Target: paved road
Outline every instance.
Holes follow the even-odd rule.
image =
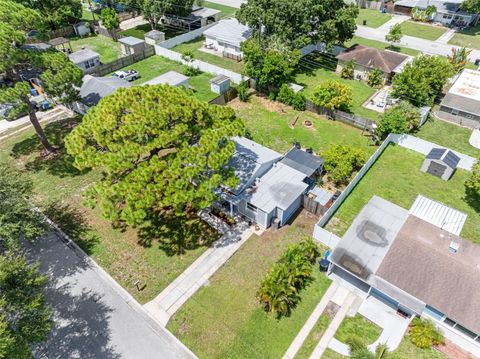
[[[0,120],[0,134],[10,129],[13,129],[17,127],[21,127],[26,125],[30,125],[30,120],[28,115],[12,121]],[[37,112],[37,117],[40,122],[46,121],[56,116],[66,115],[68,111],[61,106],[58,106],[53,109],[43,112],[41,111]]]
[[[196,357],[186,347],[165,329],[148,317],[146,313],[139,304],[104,272],[79,250],[68,246],[55,235],[51,235],[37,241],[34,245],[27,244],[29,258],[40,261],[40,270],[51,277],[51,284],[47,291],[47,299],[54,308],[55,325],[48,341],[34,352],[34,357],[39,358],[58,359],[62,358],[101,359],[143,359],[158,358],[187,359]]]

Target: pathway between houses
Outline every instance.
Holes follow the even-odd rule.
[[[199,288],[205,284],[208,280],[241,246],[254,232],[253,227],[241,221],[236,227],[230,228],[220,221],[212,220],[212,218],[207,218],[205,213],[201,213],[201,217],[223,233],[222,237],[210,248],[206,251],[153,300],[145,304],[144,307],[158,322],[165,326],[173,315]]]
[[[393,15],[391,19],[376,29],[376,31],[379,31],[386,34],[390,31],[391,27],[392,27],[397,24],[400,24],[410,19],[410,17],[409,16],[401,15]]]
[[[449,40],[453,37],[456,32],[456,30],[455,28],[451,28],[439,37],[436,41],[436,42],[440,43],[447,44]]]

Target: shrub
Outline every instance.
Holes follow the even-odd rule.
[[[314,91],[312,101],[318,106],[324,107],[329,110],[344,109],[348,109],[352,102],[352,92],[351,88],[346,85],[334,80],[328,80],[317,86]]]
[[[296,110],[302,111],[305,110],[305,96],[301,93],[295,93],[287,84],[283,84],[281,87],[277,97],[277,100],[292,107]]]
[[[198,68],[193,67],[193,62],[195,59],[195,55],[193,51],[189,50],[186,51],[181,54],[182,61],[183,59],[187,64],[184,69],[183,73],[187,76],[196,76],[202,73],[201,72]]]
[[[299,292],[312,280],[312,269],[316,259],[320,254],[317,246],[311,238],[306,238],[299,243],[291,245],[282,255],[278,261],[274,264],[262,281],[256,295],[266,312],[276,313],[277,317],[288,316],[299,301],[300,299]]]
[[[420,114],[419,110],[408,102],[402,101],[389,109],[382,115],[375,131],[376,135],[382,138],[386,137],[390,133],[402,134],[414,131],[418,127],[420,120]]]
[[[432,347],[433,345],[442,344],[444,343],[444,339],[442,335],[430,320],[423,320],[419,318],[416,318],[412,321],[410,333],[410,338],[413,344],[418,347],[423,349]]]
[[[382,87],[384,81],[384,77],[383,72],[379,69],[377,68],[368,72],[367,84],[371,87],[375,88],[379,88]]]
[[[366,154],[363,150],[347,145],[333,145],[323,154],[324,160],[324,167],[330,179],[336,183],[347,183],[353,172],[361,168],[365,162],[366,158]]]
[[[240,101],[244,102],[248,101],[249,95],[248,90],[249,92],[249,89],[247,83],[244,81],[242,81],[237,88],[238,98],[239,96]]]
[[[353,60],[349,60],[345,62],[340,73],[340,76],[345,79],[353,79],[354,77],[354,62]]]
[[[270,91],[269,91],[268,95],[268,99],[272,101],[275,101],[277,97],[277,92],[273,90],[272,90]]]

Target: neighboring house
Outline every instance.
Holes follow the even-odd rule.
[[[480,281],[479,270],[480,246],[459,237],[467,216],[463,213],[419,195],[409,211],[381,198],[374,196],[362,209],[334,250],[330,258],[331,262],[330,272],[333,277],[339,277],[353,284],[367,296],[373,296],[405,315],[420,315],[433,320],[450,338],[455,337],[477,356],[480,350],[480,320]]]
[[[182,86],[188,90],[189,88],[189,77],[186,76],[175,71],[169,71],[159,76],[144,83],[143,85],[153,85],[166,84],[177,87],[182,87]]]
[[[81,114],[85,114],[89,108],[97,105],[102,98],[111,94],[120,88],[124,88],[132,86],[132,84],[126,80],[115,77],[96,77],[89,75],[85,75],[83,78],[83,82],[80,88],[79,93],[81,100],[75,103],[73,110]]]
[[[439,111],[436,113],[440,118],[473,128],[480,128],[480,71],[465,69],[451,87],[441,102]]]
[[[89,49],[84,49],[72,53],[68,55],[69,59],[76,65],[84,71],[84,73],[89,73],[94,71],[97,67],[101,65],[100,59],[100,55],[96,52]]]
[[[430,20],[435,23],[440,23],[444,25],[451,26],[464,27],[476,24],[478,18],[478,14],[473,14],[462,11],[460,7],[464,0],[449,0],[445,1],[431,0],[401,0],[394,3],[394,12],[397,13],[411,16],[414,7],[424,11],[429,6],[435,6],[436,10]]]
[[[346,61],[354,61],[354,79],[367,81],[368,77],[368,73],[374,69],[380,69],[384,75],[384,83],[390,82],[394,74],[399,72],[403,69],[404,63],[410,61],[410,57],[396,52],[385,50],[381,50],[357,44],[355,44],[335,57],[338,61],[336,71],[337,73],[341,73]]]
[[[132,36],[127,36],[129,37],[124,37],[119,39],[118,42],[119,42],[121,46],[122,56],[126,56],[140,53],[144,51],[145,47],[145,40],[137,38]]]
[[[290,158],[284,162],[281,154],[243,137],[235,137],[236,152],[227,165],[234,170],[240,184],[234,189],[226,188],[221,189],[220,197],[224,206],[231,215],[240,214],[254,222],[262,228],[267,228],[274,224],[278,226],[283,226],[301,206],[304,195],[311,186],[311,181],[305,171],[300,171],[308,167],[302,168],[300,164]],[[285,164],[289,161],[292,166]],[[308,173],[312,172],[308,168]],[[297,170],[294,166],[301,169]]]
[[[167,15],[161,19],[162,23],[177,27],[184,28],[188,29],[190,31],[207,25],[219,21],[221,16],[221,11],[216,9],[201,6],[193,5],[191,13],[187,16]]]
[[[235,19],[226,19],[220,21],[215,25],[204,31],[205,41],[204,46],[206,50],[211,50],[212,53],[221,56],[231,58],[237,60],[241,60],[243,56],[240,47],[242,42],[246,41],[251,35],[250,29],[246,26],[240,23]]]

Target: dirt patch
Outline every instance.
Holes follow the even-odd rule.
[[[330,319],[331,320],[333,319],[340,308],[340,306],[335,303],[331,301],[329,301],[323,313],[327,315]]]
[[[473,358],[473,356],[464,350],[460,348],[453,343],[447,340],[445,340],[445,344],[443,345],[434,346],[435,349],[444,354],[449,358],[452,359],[469,359]]]

